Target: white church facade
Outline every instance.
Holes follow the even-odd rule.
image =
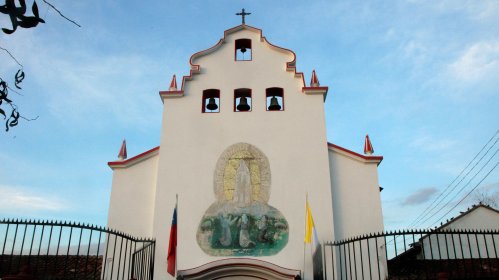
[[[177,274],[185,279],[280,279],[292,279],[293,275],[300,275],[306,279],[312,279],[310,251],[304,252],[305,222],[305,203],[307,195],[320,241],[332,241],[384,230],[377,168],[383,158],[372,154],[372,148],[368,137],[364,155],[327,142],[324,104],[329,88],[320,84],[314,71],[310,84],[306,84],[304,74],[297,71],[295,55],[292,51],[270,44],[259,29],[243,24],[225,31],[222,39],[212,47],[194,54],[190,59],[190,73],[182,78],[179,88],[174,75],[169,90],[159,92],[163,106],[162,126],[159,146],[130,158],[126,158],[125,145],[120,153],[120,159],[108,163],[113,171],[113,181],[107,226],[135,236],[152,237],[156,239],[154,279],[174,279],[167,272],[166,264],[173,211],[177,203]]]

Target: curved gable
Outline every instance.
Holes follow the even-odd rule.
[[[190,71],[189,75],[183,76],[180,89],[176,91],[160,91],[160,97],[179,97],[183,96],[187,82],[193,80],[195,74],[200,74],[211,73],[210,69],[210,56],[216,56],[217,52],[226,51],[228,55],[222,59],[217,58],[213,60],[212,65],[218,65],[226,63],[225,67],[226,73],[233,73],[233,69],[229,68],[234,62],[233,54],[234,50],[234,41],[237,39],[250,37],[256,49],[265,49],[273,51],[262,57],[260,51],[255,52],[256,58],[250,62],[260,61],[264,61],[268,66],[271,61],[267,58],[275,59],[277,56],[281,58],[276,67],[280,69],[284,69],[287,72],[292,72],[297,80],[300,89],[309,89],[306,86],[303,73],[296,71],[296,54],[291,50],[271,44],[262,34],[262,30],[257,28],[246,25],[240,25],[224,31],[224,37],[219,40],[215,45],[207,49],[198,52],[192,55],[189,61],[190,65]],[[321,87],[321,93],[327,92],[327,87]],[[276,56],[276,52],[280,54]]]

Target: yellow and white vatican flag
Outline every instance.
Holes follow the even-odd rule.
[[[307,197],[306,204],[306,210],[305,239],[304,240],[305,244],[311,245],[312,254],[313,272],[313,280],[323,280],[322,252],[321,247],[310,208]]]
[[[307,199],[306,204],[306,221],[305,238],[304,242],[308,244],[312,244],[314,248],[318,244],[318,240],[317,233],[312,215],[309,204]]]

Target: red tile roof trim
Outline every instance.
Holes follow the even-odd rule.
[[[138,162],[139,161],[153,155],[156,151],[159,151],[160,147],[158,146],[156,147],[151,149],[140,154],[125,160],[121,161],[114,161],[108,162],[108,166],[112,168],[117,167],[126,167]]]
[[[383,160],[383,156],[365,156],[342,147],[328,142],[328,144],[327,144],[329,148],[337,149],[347,153],[358,158],[368,161],[373,161],[378,162],[378,164]]]
[[[321,86],[317,87],[302,87],[302,91],[314,90],[319,91],[326,91],[326,92],[328,91],[328,87],[326,86]]]
[[[160,91],[159,94],[162,99],[166,97],[180,97],[184,96],[184,92],[183,90],[181,91]]]
[[[133,157],[122,161],[114,161],[108,162],[108,166],[112,167],[110,168],[117,167],[125,167],[131,165],[144,158],[153,154],[154,152],[159,151],[160,147],[161,146],[157,146],[157,147],[151,149]],[[327,144],[329,148],[337,149],[359,158],[364,160],[373,161],[378,161],[378,165],[383,159],[383,156],[365,156],[347,149],[337,145],[328,142],[328,144]]]
[[[326,86],[320,86],[314,87],[310,86],[312,87],[302,87],[302,92],[306,94],[321,94],[323,95],[324,103],[327,97],[328,89],[328,87]]]

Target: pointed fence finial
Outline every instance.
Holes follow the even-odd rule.
[[[169,90],[172,91],[177,91],[177,87],[176,76],[174,73],[172,80],[170,84]]]
[[[320,86],[320,84],[317,77],[315,70],[313,70],[311,79],[310,83],[310,87],[316,87]]]
[[[124,160],[127,159],[127,153],[126,144],[126,140],[124,139],[118,155],[118,159],[120,160]]]
[[[364,150],[364,154],[368,155],[372,155],[374,152],[374,150],[369,137],[366,133],[365,141]]]

